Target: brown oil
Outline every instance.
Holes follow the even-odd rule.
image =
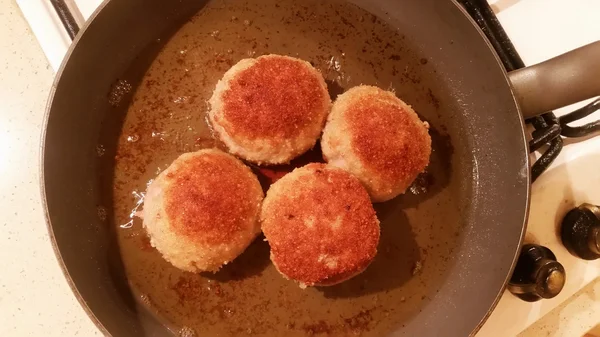
[[[461,166],[444,131],[447,126],[444,121],[446,99],[436,85],[434,67],[395,29],[371,14],[353,5],[340,2],[278,0],[251,1],[223,0],[211,2],[189,21],[167,42],[136,89],[119,136],[114,169],[111,214],[127,279],[140,304],[146,306],[175,331],[187,336],[381,336],[399,328],[421,310],[437,292],[452,264],[453,251],[459,243],[460,219],[459,195],[465,187],[458,186],[456,175],[470,170]],[[148,182],[182,153],[219,145],[213,141],[205,120],[208,99],[218,80],[228,68],[241,59],[270,53],[294,56],[310,61],[327,79],[333,96],[355,85],[370,84],[394,91],[432,125],[433,151],[428,171],[406,195],[376,206],[381,223],[381,241],[376,259],[364,273],[337,286],[302,290],[296,284],[281,277],[269,261],[268,245],[259,238],[240,257],[216,274],[193,274],[175,269],[151,246],[139,219],[131,217]]]

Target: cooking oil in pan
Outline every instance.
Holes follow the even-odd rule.
[[[130,286],[141,302],[182,336],[234,336],[247,335],[266,336],[345,335],[382,336],[397,328],[420,311],[440,287],[450,266],[461,225],[458,195],[460,188],[453,177],[463,171],[460,162],[451,160],[455,155],[443,128],[451,127],[442,116],[451,112],[443,111],[445,96],[434,96],[439,91],[432,67],[405,37],[376,17],[353,5],[337,2],[274,0],[255,2],[224,0],[211,2],[182,27],[165,45],[137,88],[127,112],[118,141],[111,181],[110,203],[123,266]],[[147,183],[182,153],[220,145],[213,140],[205,120],[206,102],[223,73],[240,59],[269,53],[289,55],[307,60],[322,72],[328,81],[333,96],[357,84],[370,84],[393,90],[430,123],[434,149],[428,170],[405,195],[376,206],[381,223],[381,240],[375,260],[364,273],[344,283],[330,287],[301,289],[293,282],[284,279],[269,262],[269,246],[260,237],[237,259],[215,274],[196,274],[180,271],[172,266],[151,246],[139,219],[134,216],[142,202]],[[126,81],[119,84],[122,90],[132,90]],[[121,100],[116,94],[110,101],[120,105]]]

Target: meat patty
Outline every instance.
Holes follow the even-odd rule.
[[[176,267],[190,272],[215,271],[241,254],[260,232],[258,218],[264,194],[257,178],[248,167],[234,157],[215,148],[181,155],[149,185],[144,203],[143,224],[149,235],[151,244],[162,254],[164,258]]]
[[[390,92],[371,86],[357,86],[339,96],[334,103],[323,133],[321,144],[324,157],[329,164],[344,169],[359,178],[369,193],[373,202],[387,201],[403,193],[415,179],[428,165],[431,152],[431,140],[426,122],[421,121],[413,109]]]
[[[261,227],[271,249],[271,260],[284,277],[297,281],[301,287],[334,285],[349,279],[365,270],[376,255],[380,233],[379,222],[366,190],[355,177],[343,170],[323,164],[312,163],[296,169],[273,184],[267,192],[260,215]]]
[[[286,163],[313,147],[319,137],[331,107],[331,103],[326,84],[321,74],[307,62],[291,57],[275,55],[267,55],[252,59],[243,59],[227,71],[217,85],[209,102],[211,107],[208,115],[215,134],[227,147],[231,153],[249,161],[260,164],[279,164]]]

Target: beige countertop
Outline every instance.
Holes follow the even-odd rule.
[[[21,336],[92,336],[100,334],[72,294],[59,267],[48,236],[41,204],[39,181],[40,154],[39,147],[44,110],[54,74],[14,0],[0,0],[0,103],[0,204],[2,219],[0,234],[0,336],[6,337]]]
[[[39,145],[45,105],[54,74],[14,0],[0,0],[0,102],[0,189],[0,212],[3,220],[0,229],[0,258],[2,269],[0,273],[0,336],[95,336],[100,334],[78,303],[70,290],[57,262],[48,236],[41,203],[39,182],[40,150]],[[569,301],[551,312],[520,336],[580,336],[598,323],[600,315],[600,282],[595,282],[586,287]]]

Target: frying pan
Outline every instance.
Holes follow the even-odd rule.
[[[366,336],[465,336],[474,333],[492,311],[511,273],[523,238],[528,208],[530,175],[523,118],[599,94],[600,46],[596,43],[546,63],[507,74],[479,29],[455,1],[429,0],[281,1],[113,0],[102,4],[75,39],[55,81],[48,106],[43,144],[43,192],[49,229],[59,261],[78,300],[103,333],[115,336],[241,336],[361,335]],[[338,286],[303,290],[280,277],[268,261],[268,245],[258,239],[235,262],[213,275],[183,273],[170,266],[151,248],[138,220],[128,217],[138,204],[147,182],[181,153],[218,145],[213,142],[204,121],[205,103],[219,77],[239,59],[270,53],[286,54],[311,61],[327,78],[332,96],[362,82],[393,90],[432,125],[433,151],[429,168],[404,195],[375,207],[381,222],[382,239],[376,259],[364,273]],[[282,168],[269,168],[271,175]]]

